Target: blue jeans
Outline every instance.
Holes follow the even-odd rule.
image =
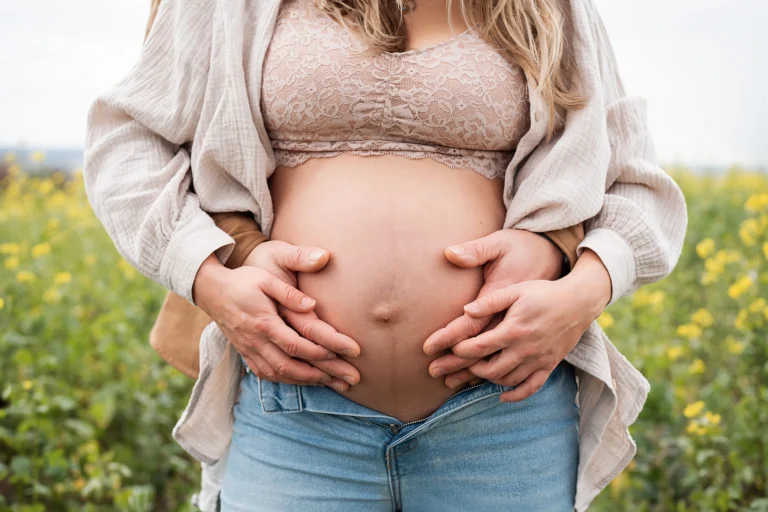
[[[486,381],[467,388],[450,397],[431,416],[408,424],[363,406],[326,387],[275,383],[263,380],[248,371],[241,381],[239,402],[235,405],[232,443],[221,492],[221,511],[322,512],[434,512],[467,511],[573,512],[578,461],[578,410],[575,403],[577,389],[573,366],[563,360],[538,392],[521,402],[499,403],[498,394],[511,388]]]

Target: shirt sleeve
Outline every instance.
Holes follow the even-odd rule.
[[[585,222],[586,236],[577,249],[578,256],[588,247],[599,256],[609,272],[612,282],[612,295],[609,305],[643,285],[660,280],[672,272],[680,256],[687,226],[687,211],[684,196],[675,181],[659,166],[647,122],[645,98],[627,96],[619,73],[619,69],[606,30],[593,2],[589,1],[586,6],[590,9],[593,35],[598,52],[598,62],[606,108],[606,127],[611,150],[606,182],[606,191],[600,212]]]
[[[142,274],[193,303],[192,286],[201,263],[214,252],[221,263],[225,263],[234,246],[234,239],[215,224],[210,216],[202,210],[192,184],[190,149],[203,105],[208,74],[213,2],[202,0],[163,0],[137,62],[125,77],[97,97],[90,107],[87,117],[83,173],[86,194],[95,214],[104,227],[119,253]]]

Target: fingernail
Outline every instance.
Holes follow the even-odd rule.
[[[315,304],[315,300],[308,297],[303,297],[301,300],[301,306],[306,307],[310,307],[314,305]]]
[[[479,308],[477,304],[473,302],[474,303],[470,303],[464,306],[465,311],[474,312],[478,312],[479,310]]]
[[[449,250],[455,254],[459,256],[465,255],[465,251],[463,247],[459,246],[449,246],[448,249]]]
[[[330,376],[326,374],[319,380],[322,382],[328,383],[331,381],[331,377]]]
[[[337,382],[333,382],[329,384],[334,390],[340,393],[343,393],[345,390],[344,386],[341,383]]]
[[[445,370],[441,368],[437,368],[433,370],[432,370],[431,374],[433,378],[436,378],[444,375],[445,374]]]
[[[425,349],[425,351],[427,355],[431,355],[437,352],[438,351],[438,347],[435,345],[431,345]]]
[[[342,352],[343,354],[348,356],[349,357],[357,357],[358,355],[359,354],[351,349],[344,349]]]
[[[354,385],[354,379],[350,376],[342,376],[343,380],[347,382],[350,386]]]
[[[447,382],[447,385],[452,389],[456,387],[461,384],[461,381],[457,379],[452,379]]]
[[[325,359],[327,360],[334,359],[337,357],[335,353],[331,352],[329,352]]]
[[[308,257],[309,261],[313,263],[318,261],[322,256],[325,252],[322,250],[313,250],[309,255]]]

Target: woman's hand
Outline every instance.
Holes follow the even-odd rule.
[[[470,268],[484,265],[484,286],[479,290],[478,297],[523,281],[556,279],[561,275],[562,255],[558,247],[542,236],[524,230],[502,229],[482,238],[446,248],[445,257],[454,264],[464,268]],[[493,317],[476,318],[463,315],[427,338],[424,344],[424,349],[427,354],[435,353],[472,336],[494,328],[504,315],[499,315],[492,325]],[[434,377],[445,376],[445,384],[453,388],[464,382],[473,382],[479,380],[467,370],[461,370],[478,361],[478,358],[462,358],[454,354],[447,354],[430,363],[430,374]]]
[[[453,354],[458,357],[478,360],[467,368],[471,374],[501,385],[518,387],[501,395],[501,401],[520,401],[535,393],[545,382],[554,368],[567,356],[594,319],[598,317],[611,297],[611,283],[609,274],[596,254],[588,249],[582,254],[572,272],[558,281],[530,281],[511,285],[486,294],[465,306],[465,315],[454,321],[459,324],[493,318],[498,312],[504,312],[504,318],[496,327],[471,338],[455,342],[439,330],[430,341],[442,348],[452,347]],[[450,324],[445,329],[450,332]]]
[[[246,361],[250,369],[259,376],[273,381],[312,385],[328,385],[341,392],[360,379],[359,371],[350,364],[335,356],[336,351],[355,358],[361,350],[354,340],[340,333],[321,320],[312,312],[315,302],[296,288],[295,272],[315,272],[326,265],[330,257],[328,251],[312,247],[294,246],[285,242],[273,240],[261,243],[254,249],[241,267],[231,270],[223,267],[213,254],[200,268],[194,284],[195,301],[218,325]],[[298,328],[304,337],[286,325],[281,315],[292,318],[297,315]]]

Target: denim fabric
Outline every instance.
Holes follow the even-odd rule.
[[[221,493],[221,512],[297,511],[372,512],[433,512],[468,511],[573,512],[579,453],[577,390],[573,366],[563,360],[539,391],[522,402],[499,403],[498,395],[511,388],[486,381],[456,393],[428,417],[408,424],[356,403],[329,388],[268,382],[247,371],[241,382],[239,403],[235,404],[233,437]]]

